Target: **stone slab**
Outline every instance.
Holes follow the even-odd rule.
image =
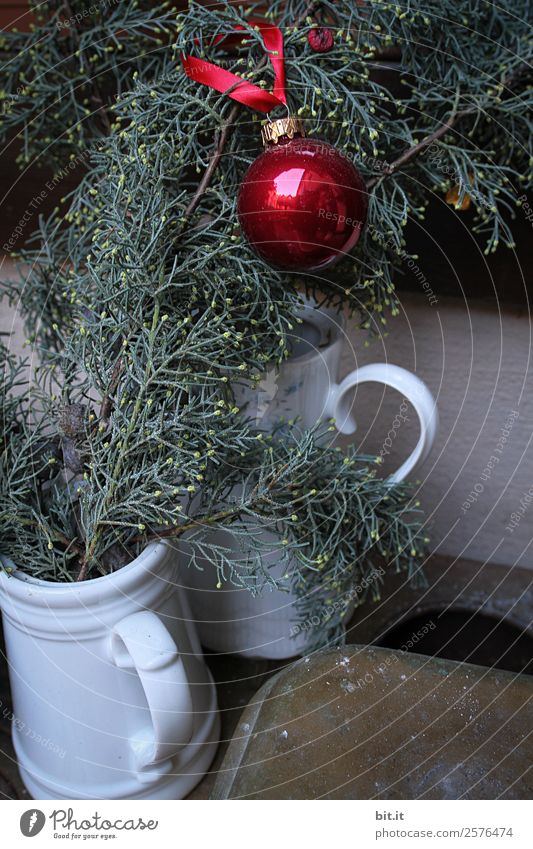
[[[269,680],[251,701],[240,720],[212,793],[213,799],[519,799],[533,797],[533,734],[533,677],[488,668],[374,647],[351,646],[324,651],[298,661]]]

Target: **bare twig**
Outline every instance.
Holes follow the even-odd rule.
[[[108,390],[102,401],[100,412],[100,419],[103,424],[107,424],[108,423],[112,408],[111,396],[116,389],[117,388],[123,364],[122,358],[119,358],[116,363],[113,370]]]
[[[135,544],[148,541],[178,536],[188,531],[228,518],[233,515],[238,515],[241,511],[241,506],[237,505],[236,507],[224,510],[207,517],[202,517],[196,520],[181,525],[165,528],[155,529],[146,535],[137,535],[131,540],[131,544]]]
[[[95,107],[95,113],[99,116],[105,135],[110,135],[111,131],[111,124],[103,97],[98,83],[96,77],[93,77],[90,82],[90,87],[89,98]],[[78,51],[81,51],[81,43],[77,28],[77,24],[75,23],[68,28]],[[76,21],[72,11],[69,0],[63,0],[62,4],[64,8],[69,21]]]
[[[88,568],[88,560],[85,556],[81,560],[81,566],[76,579],[77,583],[85,580],[87,576]]]
[[[388,165],[388,167],[383,169],[383,173],[367,182],[367,190],[371,189],[385,178],[392,175],[403,165],[410,161],[418,155],[435,141],[444,136],[448,131],[452,129],[459,120],[478,111],[475,106],[470,108],[458,111],[454,109],[447,120],[431,134],[425,137],[419,142],[406,150],[394,161]],[[509,76],[502,84],[504,90],[510,89],[512,85],[523,73],[527,66],[521,66],[515,73]]]
[[[383,173],[367,182],[367,189],[370,190],[382,180],[396,172],[402,166],[417,156],[424,150],[434,142],[445,135],[455,124],[459,119],[473,112],[473,109],[468,109],[454,114],[436,130],[429,135],[424,137],[421,141],[404,151],[398,158],[383,169]]]
[[[207,167],[193,196],[184,213],[184,218],[189,218],[194,211],[210,184],[212,178],[217,168],[224,150],[228,137],[237,118],[240,109],[238,104],[234,104],[225,122],[217,135],[214,149],[210,157]]]

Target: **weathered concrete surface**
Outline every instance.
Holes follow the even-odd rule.
[[[333,798],[338,799],[462,799],[531,798],[533,791],[533,735],[533,677],[380,648],[351,646],[338,650],[327,650],[299,661],[269,680],[250,702],[241,719],[219,773],[212,798],[289,799]]]

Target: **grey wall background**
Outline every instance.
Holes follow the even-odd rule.
[[[419,473],[419,494],[431,524],[432,545],[442,553],[510,564],[518,563],[533,568],[533,553],[530,547],[533,517],[533,497],[530,505],[523,499],[533,485],[533,373],[531,361],[531,329],[528,317],[516,310],[499,312],[478,302],[443,297],[432,307],[424,296],[402,296],[402,315],[387,324],[387,335],[364,346],[366,336],[348,325],[342,372],[369,362],[390,361],[411,370],[427,383],[437,400],[441,425],[434,449]],[[354,399],[354,410],[359,424],[356,445],[378,455],[402,400],[396,392],[362,384]],[[397,430],[390,456],[396,465],[415,445],[417,436],[415,414]],[[512,514],[521,509],[521,498],[526,508],[514,529],[506,530]],[[468,509],[462,507],[471,495]]]

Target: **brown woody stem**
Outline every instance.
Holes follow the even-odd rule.
[[[380,176],[374,178],[367,182],[367,189],[371,189],[383,179],[395,173],[397,169],[417,156],[434,142],[445,135],[455,124],[460,118],[472,113],[473,109],[469,109],[454,114],[443,124],[439,128],[429,135],[424,137],[421,141],[404,151],[401,155],[386,168]]]

